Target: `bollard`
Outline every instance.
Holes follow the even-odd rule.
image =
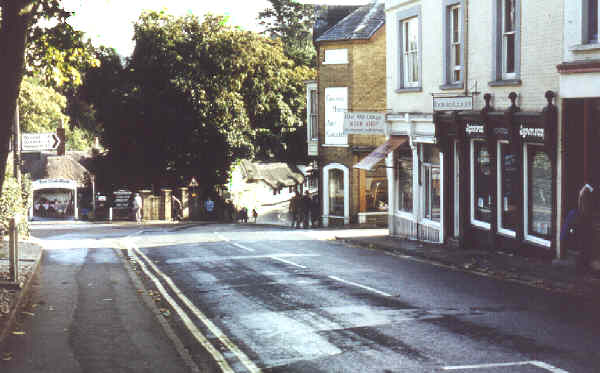
[[[9,280],[12,282],[18,282],[19,274],[19,266],[18,243],[18,229],[15,218],[11,218],[9,226]]]
[[[111,206],[109,209],[109,214],[108,218],[109,222],[112,222],[113,218],[113,209]]]

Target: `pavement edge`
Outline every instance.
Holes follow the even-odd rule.
[[[4,323],[4,328],[0,332],[0,344],[3,342],[10,332],[14,325],[16,321],[16,317],[18,313],[24,306],[24,302],[29,294],[32,285],[33,279],[37,276],[44,253],[43,247],[37,243],[36,244],[40,246],[40,250],[36,258],[31,274],[26,281],[23,287],[19,291],[15,304],[12,308],[10,312],[6,323]]]

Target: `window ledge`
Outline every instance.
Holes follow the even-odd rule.
[[[449,90],[464,89],[464,85],[461,81],[460,83],[447,83],[439,86],[440,89],[443,90]]]
[[[509,79],[505,80],[500,80],[492,81],[488,82],[488,85],[492,87],[516,86],[520,86],[522,83],[521,79]]]
[[[569,51],[577,53],[592,52],[596,52],[600,51],[600,43],[584,43],[586,44],[582,44],[574,45],[569,47]]]
[[[397,88],[395,91],[396,93],[400,93],[417,92],[422,92],[422,87],[405,87],[401,88]]]

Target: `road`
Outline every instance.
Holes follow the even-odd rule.
[[[185,371],[183,364],[169,360],[169,340],[156,329],[148,336],[150,318],[140,307],[134,286],[117,271],[117,254],[125,252],[138,262],[133,267],[149,289],[161,294],[163,306],[171,311],[167,318],[177,339],[201,371],[248,372],[398,372],[532,373],[599,372],[600,358],[596,347],[600,342],[599,305],[594,302],[454,270],[410,258],[393,256],[379,251],[349,246],[329,238],[343,234],[369,235],[370,230],[300,230],[266,225],[208,224],[193,226],[124,226],[73,224],[34,226],[34,234],[46,242],[48,264],[63,265],[50,273],[42,266],[42,280],[64,283],[64,292],[44,295],[54,304],[71,311],[55,315],[58,328],[64,328],[67,336],[59,336],[53,351],[43,350],[42,346],[24,346],[14,359],[27,359],[27,354],[40,350],[48,361],[69,356],[62,371]],[[110,339],[123,339],[131,347],[122,351],[107,347]],[[94,299],[86,298],[85,287],[99,285]],[[145,346],[144,338],[156,338],[161,345]],[[106,324],[91,315],[107,312]],[[108,307],[97,299],[121,300]],[[158,366],[151,370],[147,365],[149,355]],[[109,362],[102,360],[107,350],[113,356]],[[129,358],[133,368],[123,370]]]
[[[600,360],[596,347],[600,341],[600,330],[597,320],[598,304],[521,285],[452,270],[407,258],[396,257],[377,251],[347,246],[339,242],[323,240],[330,232],[247,225],[210,225],[173,232],[141,231],[122,242],[163,285],[177,305],[174,309],[193,321],[192,329],[181,319],[175,328],[195,355],[202,350],[190,330],[207,338],[206,345],[214,347],[214,358],[224,361],[221,370],[240,372],[427,372],[448,371],[482,373],[493,372],[598,372]]]

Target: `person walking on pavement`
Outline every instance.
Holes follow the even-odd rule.
[[[297,190],[295,194],[292,198],[289,203],[289,211],[291,222],[291,226],[293,229],[296,225],[297,227],[298,215],[299,200],[300,198],[298,193]]]
[[[302,197],[302,203],[301,201],[302,209],[302,213],[301,217],[302,223],[304,228],[309,228],[310,226],[310,211],[311,199],[308,189]]]
[[[142,206],[143,204],[142,199],[139,193],[135,193],[135,196],[132,203],[132,207],[135,215],[136,222],[137,224],[141,224],[142,215],[141,210],[142,212]]]
[[[314,194],[310,202],[310,208],[311,224],[313,228],[318,227],[320,223],[319,219],[320,217],[320,206],[319,201],[318,194]]]

